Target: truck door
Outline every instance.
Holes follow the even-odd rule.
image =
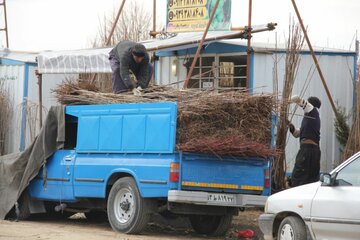
[[[31,197],[47,200],[58,201],[70,201],[74,199],[73,190],[73,171],[74,167],[75,151],[71,150],[58,150],[47,162],[45,172],[42,168],[38,175],[31,183],[29,187]],[[46,177],[43,175],[46,174]]]

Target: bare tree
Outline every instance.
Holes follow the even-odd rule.
[[[137,42],[150,38],[149,32],[150,33],[152,20],[151,9],[145,9],[145,0],[132,0],[130,1],[126,1],[123,10],[117,23],[109,45],[112,46],[123,40],[128,40]],[[104,15],[102,19],[99,19],[99,25],[97,35],[89,44],[93,47],[102,47],[106,46],[107,39],[110,34],[113,25],[116,19],[118,9],[114,9],[109,16]],[[81,74],[80,79],[87,81],[95,81],[96,84],[102,92],[112,92],[111,81],[111,74],[104,73],[102,74]]]
[[[289,120],[289,104],[288,99],[290,99],[292,92],[294,83],[300,63],[300,53],[303,47],[304,43],[304,37],[302,34],[301,29],[299,25],[294,23],[294,21],[290,21],[289,28],[289,33],[287,41],[287,46],[285,62],[285,73],[283,89],[282,94],[282,102],[280,106],[280,112],[277,127],[276,140],[277,150],[279,153],[278,157],[274,160],[273,175],[273,187],[274,191],[278,191],[283,189],[285,187],[285,183],[284,179],[285,175],[286,158],[285,151],[287,138],[288,126],[288,122],[292,117]]]
[[[0,113],[1,111],[0,118],[0,156],[5,154],[6,152],[6,140],[8,136],[8,131],[12,114],[12,106],[10,100],[10,95],[5,83],[6,82],[1,79],[0,80]]]
[[[150,37],[149,33],[151,29],[152,18],[150,10],[146,9],[144,5],[143,1],[136,0],[126,1],[125,5],[115,29],[114,33],[111,39],[110,45],[114,45],[119,42],[125,40],[129,40],[137,42],[143,40],[147,39]],[[109,17],[104,15],[104,19],[98,21],[100,22],[98,32],[96,38],[92,42],[91,46],[95,47],[106,46],[106,40],[110,33],[112,26],[115,21],[118,9],[114,9],[112,13]]]

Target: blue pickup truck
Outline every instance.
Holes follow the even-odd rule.
[[[61,211],[84,212],[88,219],[106,217],[115,231],[126,233],[139,233],[146,225],[151,214],[157,213],[188,216],[192,226],[196,232],[215,236],[224,235],[231,225],[232,217],[238,214],[239,209],[250,206],[263,206],[271,190],[271,159],[263,158],[241,158],[180,152],[176,151],[177,104],[172,102],[156,103],[66,106],[65,132],[66,140],[64,149],[58,150],[47,162],[46,171],[40,170],[36,178],[31,181],[27,191],[31,209],[37,209],[42,206],[49,211]],[[47,172],[46,178],[42,175]]]

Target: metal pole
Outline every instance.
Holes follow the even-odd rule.
[[[307,33],[306,29],[301,18],[299,11],[295,2],[295,0],[292,0],[292,3],[294,7],[297,17],[302,29],[305,38],[315,64],[326,92],[327,96],[329,100],[333,110],[337,118],[338,114],[336,108],[336,107],[332,98],[324,77],[319,64],[318,62]]]
[[[3,0],[3,4],[2,2],[0,5],[3,5],[4,9],[4,11],[5,25],[4,29],[1,29],[1,31],[5,31],[6,39],[6,47],[9,48],[8,32],[7,21],[6,3],[6,0]]]
[[[111,39],[115,29],[120,16],[124,6],[126,0],[123,0],[118,12],[114,23],[113,24],[113,25],[107,40],[106,42],[106,46],[107,46],[111,43]]]
[[[188,74],[186,80],[184,84],[184,88],[187,88],[190,79],[196,63],[199,56],[204,42],[208,31],[210,26],[212,22],[217,8],[220,0],[217,0],[213,10],[210,18],[208,22],[205,30],[203,34],[202,38],[200,42],[196,53],[193,60]]]
[[[247,51],[247,59],[246,76],[246,88],[250,88],[250,67],[251,61],[251,33],[252,27],[251,23],[252,19],[252,0],[249,0],[249,5],[248,22],[248,34]]]
[[[153,0],[153,32],[157,31],[156,30],[156,0]]]
[[[43,118],[42,115],[42,74],[39,73],[37,69],[35,72],[35,73],[38,79],[38,83],[39,99],[39,126],[41,130],[42,127]]]

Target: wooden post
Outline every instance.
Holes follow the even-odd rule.
[[[35,73],[38,79],[38,83],[39,99],[39,126],[41,130],[42,127],[43,118],[42,115],[42,74],[37,71],[39,70],[35,70]]]
[[[325,91],[329,100],[334,113],[335,113],[336,118],[338,115],[336,108],[336,107],[332,98],[324,77],[319,64],[317,60],[316,56],[313,49],[305,27],[301,18],[299,11],[295,2],[295,0],[292,0],[293,5],[299,22],[301,26],[305,38],[310,51],[313,59],[315,63],[317,69],[320,76],[320,78],[325,89]]]
[[[207,33],[212,22],[217,8],[220,0],[217,0],[213,10],[210,18],[207,24],[206,28],[204,32],[193,60],[188,74],[186,80],[184,84],[184,88],[187,88],[192,74],[194,68],[201,51],[202,47],[206,37]]]
[[[115,28],[116,26],[122,11],[126,0],[123,0],[118,12],[114,23],[113,24],[112,28],[108,37],[106,41],[106,46],[110,45],[112,36],[115,30]],[[91,82],[94,82],[97,75],[97,73],[95,73],[91,79]]]
[[[118,21],[124,6],[126,0],[123,0],[118,12],[114,23],[113,24],[112,28],[106,42],[106,46],[107,46],[111,43],[111,39],[116,27]]]

